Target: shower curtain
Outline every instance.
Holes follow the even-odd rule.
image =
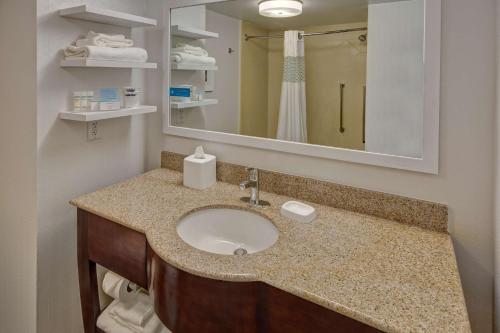
[[[304,39],[299,37],[302,31],[286,31],[284,45],[284,67],[282,89],[277,134],[277,139],[282,140],[307,143],[306,108],[305,74],[304,43]]]

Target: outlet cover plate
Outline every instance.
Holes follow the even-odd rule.
[[[98,128],[98,123],[97,121],[87,122],[87,141],[93,141],[97,140],[101,138],[100,135]]]

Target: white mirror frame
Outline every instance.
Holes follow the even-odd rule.
[[[163,34],[163,130],[165,134],[201,140],[282,152],[342,161],[434,174],[438,174],[439,164],[439,120],[440,98],[440,67],[441,45],[441,0],[425,0],[424,69],[424,103],[423,126],[423,152],[421,158],[413,158],[331,147],[309,144],[289,142],[272,139],[255,137],[172,126],[170,122],[170,98],[168,93],[170,85],[170,9],[226,1],[224,0],[172,0],[164,3],[163,17],[165,24]]]

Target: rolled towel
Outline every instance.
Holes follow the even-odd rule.
[[[75,44],[77,47],[90,46],[95,46],[117,48],[121,48],[132,47],[134,44],[133,40],[127,38],[123,35],[109,35],[100,33],[96,33],[91,30],[85,37],[85,38],[77,40]]]
[[[111,311],[112,315],[119,317],[125,321],[129,322],[133,325],[143,327],[146,321],[150,318],[153,313],[153,306],[149,296],[143,293],[138,293],[137,298],[132,301],[126,302],[121,302],[114,307]]]
[[[215,65],[216,63],[216,59],[212,57],[201,56],[197,56],[190,54],[182,52],[172,52],[171,55],[171,62],[176,63],[192,64],[209,65]]]
[[[179,43],[175,46],[177,47],[171,50],[174,52],[182,52],[194,55],[207,57],[208,56],[208,52],[204,49],[200,47],[192,46],[188,44],[183,43]]]
[[[136,285],[130,284],[130,281],[121,277],[110,271],[108,271],[105,275],[102,285],[103,290],[106,294],[115,299],[124,302],[129,302],[135,299],[138,295],[139,289]]]
[[[86,58],[96,60],[122,61],[139,62],[146,62],[148,58],[147,52],[145,49],[132,47],[128,48],[114,48],[94,46],[85,46],[81,47],[73,46],[69,46],[64,50],[64,54],[67,59]]]

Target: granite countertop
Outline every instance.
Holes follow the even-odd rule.
[[[389,332],[471,332],[452,243],[450,235],[382,219],[310,203],[317,210],[318,218],[310,224],[302,224],[283,217],[279,213],[281,205],[292,198],[261,192],[261,199],[271,202],[271,207],[257,208],[258,212],[268,217],[280,231],[279,239],[274,246],[262,252],[244,256],[222,256],[200,251],[184,243],[176,233],[176,225],[183,215],[201,207],[224,207],[231,206],[252,210],[238,199],[243,195],[237,186],[219,182],[209,189],[200,191],[182,187],[182,173],[165,169],[158,169],[132,179],[70,201],[75,206],[145,234],[151,247],[163,260],[179,269],[199,276],[226,281],[261,281],[381,330]]]

